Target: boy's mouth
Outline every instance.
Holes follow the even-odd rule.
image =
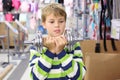
[[[60,33],[60,29],[57,29],[53,31],[56,33]]]

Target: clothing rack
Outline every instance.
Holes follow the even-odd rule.
[[[9,39],[10,35],[9,31],[11,30],[15,33],[18,34],[18,31],[11,26],[9,22],[5,21],[5,22],[7,29],[7,59],[8,57],[7,61],[8,60],[7,62],[3,62],[2,65],[4,67],[5,67],[11,63],[10,60],[10,48],[9,50],[10,42],[10,37]],[[16,64],[15,62],[14,64]]]

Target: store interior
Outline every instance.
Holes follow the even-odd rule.
[[[67,36],[68,40],[71,45],[69,45],[69,49],[72,49],[71,48],[76,41],[79,41],[80,43],[84,58],[85,65],[87,70],[84,80],[120,80],[120,26],[120,0],[0,0],[0,80],[30,80],[29,73],[30,73],[29,66],[30,48],[34,45],[38,51],[41,51],[42,47],[42,37],[46,36],[47,32],[43,27],[41,23],[41,9],[45,6],[51,3],[59,3],[64,7],[67,14],[66,29],[67,30],[68,30]],[[39,39],[38,41],[33,41],[37,38],[36,34],[40,34]]]

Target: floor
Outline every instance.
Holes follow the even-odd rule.
[[[15,79],[20,80],[30,80],[29,73],[29,69],[28,65],[29,59],[29,52],[25,53],[23,53],[20,55],[16,54],[18,55],[13,55],[13,53],[11,53],[15,50],[10,50],[9,53],[10,54],[9,57],[9,64],[13,64],[13,66],[12,71],[11,69],[9,73],[8,71],[8,73],[4,78],[3,80],[17,80]],[[3,70],[4,72],[5,66],[6,66],[8,65],[3,65],[2,66],[3,62],[8,62],[8,53],[6,50],[7,53],[3,53],[1,49],[0,51],[0,74]]]

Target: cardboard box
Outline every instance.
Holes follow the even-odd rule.
[[[101,54],[93,53],[95,54],[86,53],[85,56],[85,63],[87,70],[85,77],[85,80],[120,80],[120,54],[108,53],[110,54],[104,53],[99,53]]]
[[[118,41],[119,40],[115,40],[115,44],[117,49],[116,51],[113,51],[111,43],[111,40],[108,40],[106,41],[107,51],[104,50],[103,40],[100,40],[100,53],[116,53],[120,54],[120,40]],[[84,53],[95,53],[96,40],[85,40],[80,42],[83,54]]]

